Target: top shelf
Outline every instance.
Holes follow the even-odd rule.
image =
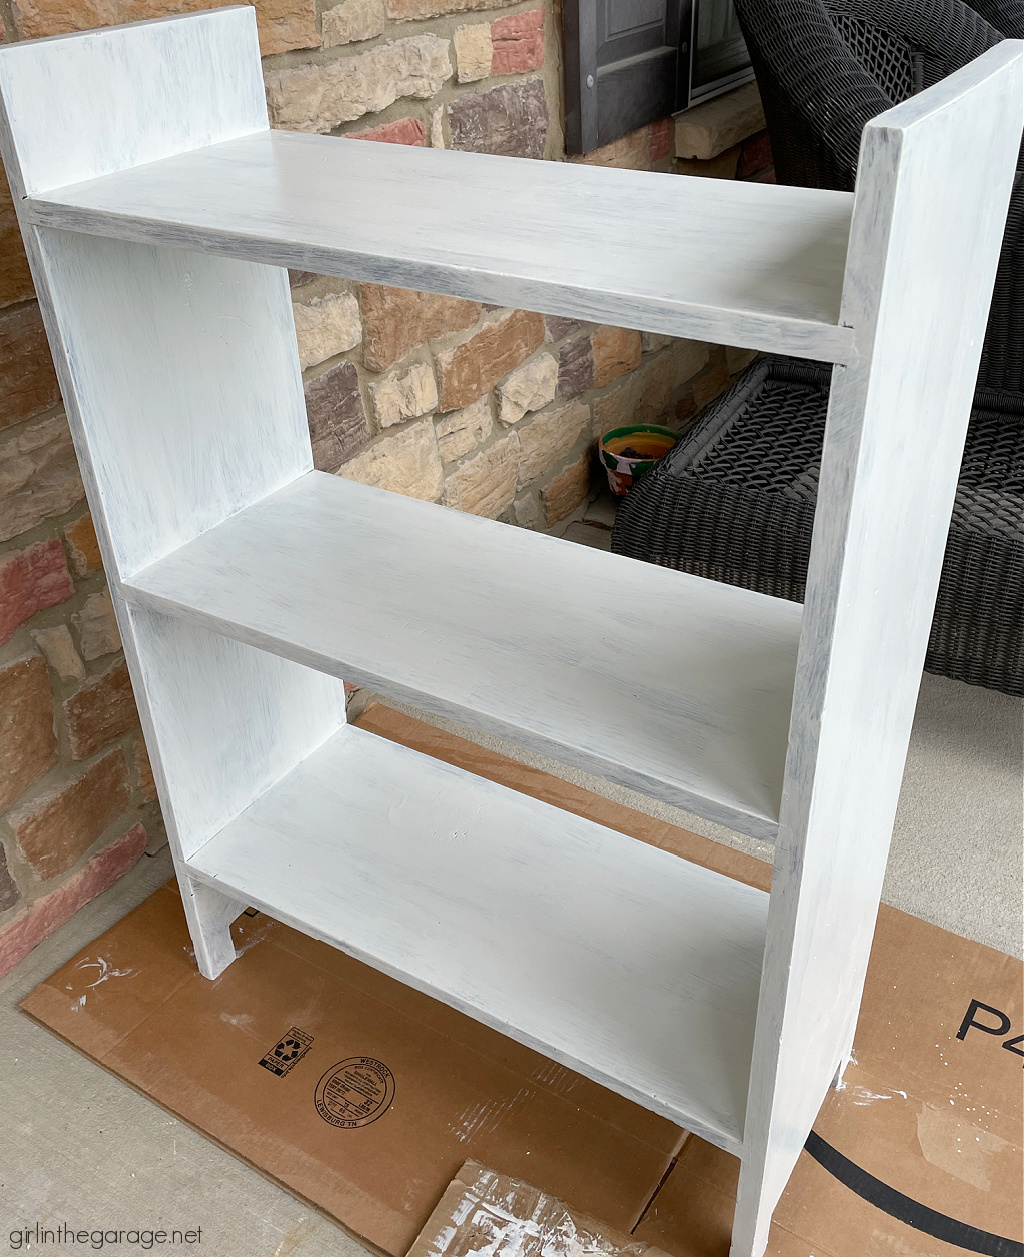
[[[177,247],[378,283],[443,293],[569,317],[834,362],[851,360],[853,331],[838,324],[853,197],[847,193],[677,176],[358,141],[280,131],[266,131],[30,198],[27,217],[40,226]]]

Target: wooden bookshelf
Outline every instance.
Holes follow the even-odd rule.
[[[1024,116],[1023,44],[1010,40],[866,126],[854,196],[270,132],[252,8],[231,8],[5,46],[0,52],[0,136],[145,730],[199,968],[211,979],[235,958],[227,926],[250,903],[446,1002],[698,1133],[742,1158],[732,1257],[761,1257],[773,1210],[826,1092],[850,1053]],[[804,607],[388,494],[313,471],[285,266],[836,363]],[[771,897],[560,810],[346,725],[342,677],[488,730],[777,844]]]

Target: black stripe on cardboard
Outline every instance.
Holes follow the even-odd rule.
[[[805,1144],[805,1150],[824,1168],[854,1193],[888,1215],[925,1234],[968,1251],[992,1257],[1024,1257],[1024,1243],[995,1235],[949,1217],[923,1205],[889,1186],[855,1164],[812,1131]]]

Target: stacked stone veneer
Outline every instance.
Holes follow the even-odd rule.
[[[578,507],[588,491],[597,436],[608,428],[642,419],[681,424],[728,383],[727,354],[720,348],[475,303],[299,273],[292,276],[296,322],[316,465],[322,470],[530,528],[550,528]],[[497,4],[492,0],[344,0],[320,12],[320,47],[314,52],[294,50],[265,59],[267,96],[274,125],[355,139],[564,160],[557,10],[550,4]],[[638,169],[746,178],[769,178],[771,158],[762,134],[733,141],[723,161],[676,158],[671,119],[662,119],[576,161]],[[508,213],[516,214],[513,188]]]
[[[319,468],[411,496],[532,528],[549,528],[574,510],[587,494],[596,437],[610,428],[641,420],[681,422],[728,384],[725,353],[701,343],[645,335],[621,328],[587,325],[519,310],[486,308],[474,302],[363,284],[358,291],[330,278],[297,274],[293,291],[301,361],[307,366],[306,394],[315,463]]]
[[[591,483],[596,437],[607,428],[642,419],[681,425],[724,386],[741,360],[720,348],[453,299],[294,273],[291,280],[313,451],[319,469],[534,529],[553,526],[581,504]],[[164,840],[155,791],[79,474],[7,186],[0,178],[0,976],[71,914]],[[361,139],[564,160],[557,16],[552,4],[459,0],[260,0],[257,11],[273,125]],[[208,6],[188,0],[0,0],[4,40],[51,35]],[[666,118],[579,160],[631,168],[758,178],[771,177],[763,137],[735,143],[725,160],[677,160],[671,123]]]

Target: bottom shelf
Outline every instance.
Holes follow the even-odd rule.
[[[199,850],[186,867],[196,877],[444,1002],[735,1153],[740,1152],[769,895],[548,804],[352,726],[346,726]]]

